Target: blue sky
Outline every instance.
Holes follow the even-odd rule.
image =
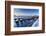
[[[39,9],[30,9],[18,8],[14,8],[14,11],[15,15],[19,16],[22,15],[28,15],[26,16],[30,15],[28,16],[33,15],[38,15],[39,13]]]

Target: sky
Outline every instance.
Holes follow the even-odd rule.
[[[39,13],[39,9],[30,9],[18,8],[14,8],[14,14],[17,16],[27,16],[38,15]]]

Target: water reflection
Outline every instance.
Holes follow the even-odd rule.
[[[31,27],[33,24],[34,26],[34,22],[35,24],[36,27],[38,25],[39,21],[36,20],[38,19],[38,16],[34,16],[28,17],[30,16],[26,17],[28,16],[24,17],[21,16],[22,17],[18,16],[20,17],[15,17],[14,20],[14,27]],[[38,22],[36,24],[35,21],[36,23],[36,21]]]

